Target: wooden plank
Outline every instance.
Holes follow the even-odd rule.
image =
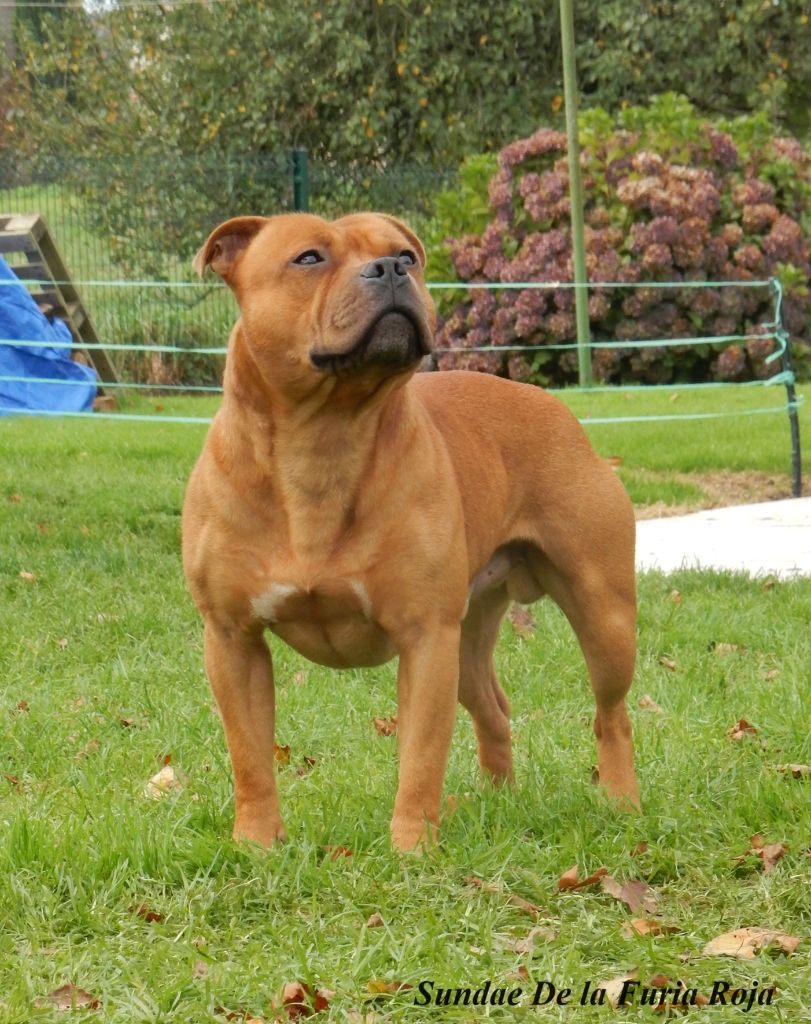
[[[29,265],[48,271],[39,279],[52,281],[52,288],[44,289],[33,296],[41,307],[49,309],[48,315],[58,315],[66,321],[74,337],[76,349],[82,350],[81,341],[96,345],[100,340],[47,227],[44,217],[37,215],[2,215],[0,219],[0,252],[23,252],[29,260]],[[117,375],[107,353],[102,349],[84,350],[102,382],[117,382]]]
[[[23,234],[16,232],[8,232],[0,230],[0,253],[23,253],[27,255],[37,255],[39,250],[35,240],[27,233]]]
[[[40,262],[30,262],[26,264],[12,265],[11,268],[16,276],[21,280],[26,281],[51,281],[52,277],[46,265]]]

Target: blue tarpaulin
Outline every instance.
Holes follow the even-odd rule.
[[[4,259],[0,255],[0,416],[23,410],[40,410],[50,412],[67,412],[90,411],[96,394],[96,372],[91,368],[71,360],[72,335],[66,324],[57,318],[49,320],[42,314],[31,296]],[[25,342],[52,342],[46,346],[33,346]]]

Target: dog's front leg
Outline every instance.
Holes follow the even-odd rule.
[[[261,630],[247,632],[236,629],[225,629],[207,620],[205,628],[205,660],[207,673],[222,718],[234,776],[236,813],[233,834],[235,839],[252,841],[267,847],[285,836],[279,809],[274,766],[275,696],[270,653]]]
[[[400,759],[399,782],[391,828],[393,844],[400,850],[411,850],[437,839],[441,793],[454,724],[458,691],[460,630],[458,626],[441,625],[428,627],[400,650],[398,677],[398,736]]]

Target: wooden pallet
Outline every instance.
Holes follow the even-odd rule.
[[[98,335],[62,260],[43,217],[37,214],[15,215],[0,215],[0,253],[8,260],[9,256],[24,256],[25,262],[10,263],[15,274],[23,281],[36,281],[35,290],[31,293],[39,308],[48,318],[56,316],[64,320],[73,335],[75,346],[95,368],[102,382],[115,382],[118,378],[107,354],[103,349],[83,350],[81,343],[98,344]],[[99,387],[99,393],[103,393],[103,387]]]

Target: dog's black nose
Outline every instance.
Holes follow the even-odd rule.
[[[360,277],[368,280],[389,281],[396,284],[396,279],[407,277],[408,273],[406,265],[402,263],[398,257],[381,257],[366,264],[361,271]]]

